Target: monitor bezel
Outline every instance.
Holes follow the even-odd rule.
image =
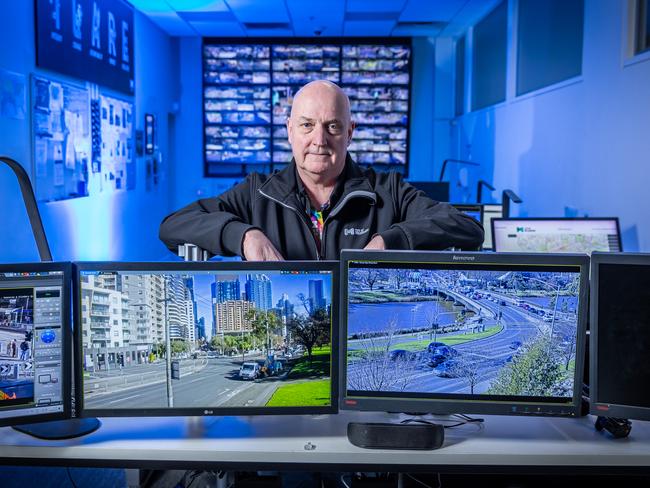
[[[479,223],[483,226],[483,211],[484,205],[479,203],[475,204],[464,204],[466,203],[460,204],[452,203],[451,205],[458,210],[462,212],[479,212],[480,217]]]
[[[599,328],[598,311],[600,268],[600,264],[615,265],[640,265],[647,266],[650,271],[650,254],[634,253],[614,253],[594,252],[591,256],[591,280],[590,303],[590,331],[589,346],[590,350],[589,365],[589,381],[590,413],[594,415],[642,420],[650,420],[650,407],[645,407],[603,402],[598,400],[599,387],[598,380],[598,332]]]
[[[491,219],[491,229],[492,247],[495,252],[507,252],[497,250],[497,244],[495,236],[495,222],[508,221],[537,222],[552,221],[564,222],[581,221],[614,221],[616,225],[617,237],[619,252],[623,252],[622,239],[620,229],[620,225],[618,217],[506,217],[499,218],[495,218]]]
[[[35,414],[4,418],[0,418],[0,427],[63,420],[72,419],[72,371],[73,357],[72,340],[73,334],[71,318],[71,291],[72,271],[71,262],[39,262],[35,263],[24,263],[0,264],[0,273],[25,272],[41,272],[62,271],[62,318],[61,323],[62,353],[61,388],[63,403],[63,411],[55,413]]]
[[[233,272],[243,273],[255,271],[330,271],[332,275],[331,346],[331,367],[330,388],[331,402],[330,406],[262,407],[192,407],[111,409],[103,408],[87,408],[84,403],[83,386],[82,348],[81,327],[75,328],[74,349],[80,353],[75,355],[75,387],[77,391],[77,410],[82,417],[178,416],[228,416],[302,414],[332,414],[338,412],[338,316],[338,278],[339,266],[337,261],[281,261],[275,262],[229,261],[177,262],[74,262],[73,281],[73,304],[76,323],[81,324],[80,296],[81,297],[80,275],[81,271],[134,271],[191,272],[196,271]]]
[[[481,224],[483,225],[485,233],[484,242],[482,248],[484,250],[494,250],[494,242],[492,234],[492,226],[491,221],[496,218],[503,218],[503,204],[499,203],[482,203],[482,220]],[[489,225],[486,225],[486,214],[489,215],[495,214],[500,216],[490,216],[490,221]]]
[[[445,414],[465,413],[470,414],[521,415],[576,417],[581,415],[582,386],[586,340],[586,330],[588,306],[589,256],[581,254],[489,253],[473,252],[429,251],[380,251],[342,250],[341,255],[340,287],[339,354],[339,406],[341,410],[409,412]],[[574,374],[574,388],[572,400],[564,404],[527,401],[522,402],[489,400],[429,399],[415,399],[381,398],[348,396],[346,363],[347,351],[347,308],[348,262],[361,260],[368,261],[434,264],[463,264],[468,262],[491,265],[579,266],[580,282],[578,316],[576,343],[576,362]]]

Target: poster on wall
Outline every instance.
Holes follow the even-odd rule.
[[[104,86],[130,95],[134,93],[134,49],[133,10],[131,6],[122,0],[34,0],[36,13],[36,62],[37,66]]]
[[[93,169],[100,180],[90,186],[93,190],[101,192],[111,192],[121,190],[130,190],[135,188],[134,138],[133,123],[134,108],[132,103],[102,94],[99,99],[100,112],[101,147],[99,164],[93,164]]]
[[[37,200],[46,202],[81,197],[89,195],[88,180],[91,151],[90,111],[88,90],[84,87],[34,76],[32,85],[35,182]]]
[[[0,70],[0,117],[11,118],[21,120],[25,120],[26,108],[26,79],[24,75],[1,69]]]

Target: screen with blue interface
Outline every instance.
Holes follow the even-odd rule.
[[[332,264],[328,267],[313,265],[311,270],[283,269],[253,269],[249,266],[226,271],[200,270],[189,267],[182,270],[123,269],[108,269],[85,263],[79,273],[79,317],[82,328],[80,351],[83,374],[83,409],[108,415],[147,410],[159,415],[178,415],[181,410],[194,415],[207,415],[229,409],[273,413],[286,407],[325,408],[332,406],[331,320],[333,292]]]
[[[35,421],[41,418],[63,415],[65,408],[65,387],[69,381],[64,376],[64,347],[65,343],[64,324],[70,324],[64,317],[64,271],[10,271],[0,270],[0,425],[12,423],[12,419],[20,418],[26,421]]]

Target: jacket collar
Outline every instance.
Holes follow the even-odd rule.
[[[262,184],[258,191],[267,196],[282,203],[298,208],[300,207],[299,202],[297,197],[300,191],[301,187],[298,182],[299,177],[297,173],[295,159],[293,158],[287,167],[281,171],[273,174]],[[374,195],[374,191],[370,179],[374,179],[374,173],[364,171],[354,162],[349,153],[347,153],[345,166],[343,171],[339,177],[343,179],[343,191],[337,200],[342,201],[351,193],[357,191],[369,192]],[[372,197],[365,195],[368,199]]]

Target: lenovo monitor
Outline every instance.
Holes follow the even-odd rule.
[[[69,263],[34,263],[30,264],[0,264],[0,426],[23,424],[65,419],[70,417],[71,339],[70,316],[70,291],[71,275]]]
[[[76,263],[75,314],[80,325],[76,338],[79,403],[83,415],[101,416],[180,415],[195,416],[300,413],[332,413],[336,411],[336,351],[331,346],[337,344],[336,309],[338,262],[270,262]]]
[[[343,251],[341,257],[341,408],[348,409],[401,412],[578,416],[581,398],[588,278],[588,257],[583,255],[550,255],[396,251],[385,252]]]
[[[647,360],[650,349],[650,254],[593,253],[591,257],[590,346],[590,409],[592,414],[602,416],[644,420],[650,420],[650,365]]]
[[[491,220],[497,218],[503,218],[503,206],[500,204],[483,204],[482,219],[482,223],[485,231],[483,246],[482,246],[484,250],[491,250],[494,248],[493,241]]]
[[[483,204],[452,204],[453,207],[475,219],[477,222],[482,223],[483,219]]]
[[[530,252],[553,253],[590,253],[594,251],[621,252],[622,248],[618,218],[504,218],[492,220],[492,237],[494,244],[494,250],[498,252]]]

